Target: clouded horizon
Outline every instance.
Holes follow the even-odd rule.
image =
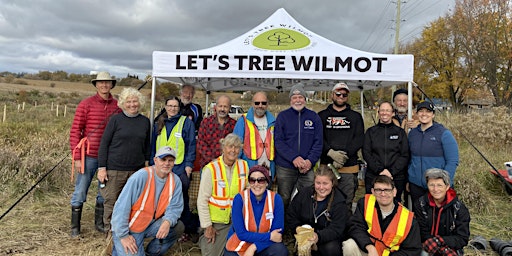
[[[301,24],[310,30],[334,42],[360,50],[379,53],[390,53],[394,46],[396,10],[396,0],[382,0],[339,1],[333,0],[315,1],[299,0],[295,1],[271,0],[253,1],[239,0],[211,1],[202,0],[190,1],[140,0],[108,1],[19,0],[15,1],[1,0],[0,13],[0,71],[36,73],[40,71],[56,71],[61,70],[71,73],[88,74],[93,70],[106,70],[119,77],[125,77],[129,73],[144,77],[152,73],[152,51],[190,51],[216,46],[239,36],[261,23],[278,9],[283,8]],[[423,28],[433,21],[451,11],[454,6],[454,0],[442,0],[430,1],[410,0],[401,4],[400,43],[405,43],[420,36]]]

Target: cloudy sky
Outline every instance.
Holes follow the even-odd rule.
[[[71,73],[88,73],[92,70],[106,70],[119,77],[124,77],[129,73],[144,77],[151,72],[153,51],[186,51],[212,47],[235,38],[258,25],[278,9],[283,8],[306,28],[332,41],[361,50],[389,54],[394,45],[396,10],[396,0],[287,0],[114,0],[110,1],[88,0],[0,0],[0,71],[36,73],[43,70],[53,71],[62,70]],[[424,26],[453,10],[455,0],[402,0],[401,16],[400,43],[407,42],[419,36]]]

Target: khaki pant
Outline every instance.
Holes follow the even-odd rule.
[[[202,233],[198,241],[201,251],[202,256],[219,256],[224,255],[224,251],[227,240],[227,235],[230,228],[232,224],[227,224],[213,223],[213,227],[217,230],[218,234],[215,238],[215,243],[208,243],[208,239]]]
[[[343,255],[346,256],[367,256],[367,253],[366,253],[361,250],[360,249],[355,241],[351,238],[342,243]]]
[[[104,221],[104,227],[106,231],[111,231],[111,218],[114,206],[117,199],[128,179],[136,171],[125,171],[107,170],[107,174],[108,180],[105,184],[105,187],[100,189],[100,193],[104,199],[104,213],[103,217]]]

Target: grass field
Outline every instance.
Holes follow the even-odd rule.
[[[27,85],[13,84],[0,84],[0,107],[2,111],[5,103],[7,116],[6,121],[0,124],[0,214],[4,214],[34,184],[52,169],[51,173],[30,193],[6,215],[0,221],[0,255],[101,255],[104,243],[103,236],[93,229],[94,199],[95,186],[91,187],[88,200],[84,206],[84,215],[82,219],[82,236],[79,240],[69,238],[70,209],[69,202],[73,188],[70,178],[69,130],[76,104],[83,98],[94,93],[92,85],[28,80]],[[460,153],[460,163],[455,180],[455,187],[460,197],[470,210],[472,218],[471,225],[471,236],[481,235],[488,239],[495,237],[505,240],[512,240],[512,211],[511,196],[507,195],[499,181],[489,173],[490,167],[462,136],[466,136],[496,168],[503,168],[503,163],[512,160],[512,118],[509,110],[499,108],[484,114],[480,113],[458,114],[436,113],[436,119],[451,129],[458,141]],[[201,255],[198,247],[190,243],[177,244],[168,255]],[[490,251],[481,253],[467,247],[466,255],[496,255]],[[247,104],[234,94],[230,94],[238,105]],[[204,93],[198,92],[196,102],[204,102]],[[311,105],[315,111],[326,107],[321,105]],[[274,113],[285,107],[271,106]],[[62,107],[67,105],[67,116],[63,116]],[[26,101],[24,110],[18,109],[22,104],[21,99]],[[56,105],[60,105],[60,114],[56,117]],[[113,93],[119,93],[122,88],[116,87]],[[144,89],[144,94],[149,94],[149,87]],[[371,125],[371,121],[367,121],[367,127]]]

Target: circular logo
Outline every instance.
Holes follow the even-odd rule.
[[[309,45],[311,41],[308,37],[301,33],[293,30],[279,28],[277,29],[269,30],[257,36],[251,43],[256,47],[269,50],[293,50],[303,48]]]

